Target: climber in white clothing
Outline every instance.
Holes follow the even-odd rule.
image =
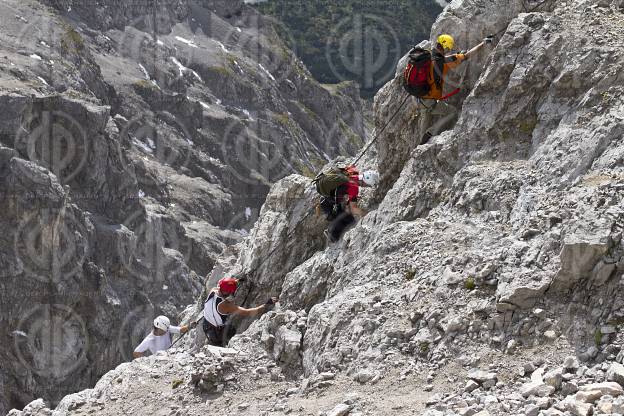
[[[153,354],[159,351],[166,350],[170,348],[172,344],[172,334],[183,334],[189,331],[189,326],[181,326],[181,327],[170,325],[170,320],[165,316],[159,316],[154,319],[152,331],[145,338],[135,349],[133,353],[133,358],[138,358],[144,356],[145,352],[149,350]]]

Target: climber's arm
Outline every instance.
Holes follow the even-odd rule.
[[[234,314],[242,316],[256,316],[270,309],[269,302],[254,308],[243,308],[233,303],[233,302],[226,301],[219,304],[218,309],[219,312],[225,314]],[[277,302],[279,300],[276,298],[271,298],[271,305]]]
[[[138,358],[143,357],[149,348],[150,342],[149,340],[150,338],[149,334],[135,349],[133,352],[133,357],[134,359]]]
[[[451,55],[445,57],[445,65],[446,69],[453,69],[464,61],[468,59],[476,53],[486,45],[493,43],[494,36],[490,35],[482,42],[477,45],[468,51],[468,52]]]
[[[468,59],[469,59],[471,55],[475,54],[477,52],[486,44],[485,42],[481,42],[481,43],[477,45],[465,53],[465,58]]]
[[[463,61],[467,59],[467,54],[461,53],[456,54],[450,55],[445,57],[445,61],[444,66],[445,66],[445,70],[449,70],[454,68],[461,64]]]
[[[495,35],[488,35],[482,42],[467,52],[466,51],[465,58],[467,59],[472,55],[479,51],[482,47],[486,45],[490,45],[494,42]]]

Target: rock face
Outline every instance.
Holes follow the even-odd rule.
[[[453,2],[438,19],[431,35],[450,30],[468,47],[489,33],[504,29],[493,48],[476,54],[464,74],[464,88],[471,93],[453,97],[461,112],[456,126],[418,147],[420,111],[411,100],[382,135],[377,148],[383,183],[367,207],[373,210],[337,243],[313,254],[293,256],[298,240],[314,246],[316,233],[303,226],[274,255],[302,260],[300,266],[256,273],[253,280],[273,294],[280,285],[282,308],[306,312],[307,320],[301,346],[303,372],[306,376],[325,371],[343,371],[354,375],[366,366],[384,372],[383,355],[400,354],[444,362],[451,353],[453,339],[481,339],[494,347],[507,350],[555,340],[563,333],[582,350],[597,342],[580,357],[593,360],[613,337],[595,329],[620,317],[624,301],[619,293],[622,270],[622,226],[624,217],[622,177],[623,83],[617,75],[624,63],[616,48],[624,42],[616,27],[622,27],[622,11],[614,4],[591,5],[580,2],[545,5],[525,13],[521,2],[506,3],[495,19],[473,2]],[[385,125],[403,99],[398,65],[396,79],[385,86],[376,98],[377,128]],[[558,383],[555,375],[546,384],[542,379],[524,393],[550,396]],[[283,213],[266,205],[262,215],[278,229],[297,220],[279,220]],[[272,239],[258,255],[257,261],[276,244]],[[257,244],[262,229],[256,228],[250,244]],[[237,264],[249,264],[249,249]]]
[[[118,363],[130,359],[133,347],[150,330],[152,317],[163,312],[177,322],[179,314],[201,294],[204,277],[227,246],[239,242],[256,219],[272,183],[292,173],[310,174],[336,155],[351,155],[360,147],[365,137],[358,91],[354,85],[320,86],[277,36],[271,22],[238,1],[77,2],[60,0],[10,1],[0,4],[0,109],[0,223],[5,231],[0,238],[0,304],[2,345],[0,349],[0,415],[42,396],[53,405],[65,394],[88,387]]]
[[[370,414],[480,415],[539,414],[547,415],[613,413],[623,409],[614,363],[624,361],[624,339],[617,330],[624,317],[623,277],[624,171],[624,81],[623,77],[624,11],[620,1],[575,1],[547,3],[455,1],[444,10],[431,35],[448,30],[470,45],[488,33],[502,31],[494,46],[473,58],[464,77],[466,93],[453,98],[461,111],[456,125],[418,148],[420,109],[411,101],[377,143],[377,161],[384,181],[374,194],[366,194],[360,203],[370,212],[336,244],[324,246],[321,237],[323,221],[312,214],[314,196],[304,177],[293,175],[274,185],[251,236],[218,260],[220,273],[246,273],[250,280],[239,300],[257,304],[269,295],[280,294],[280,309],[264,315],[228,344],[244,354],[264,359],[269,356],[276,367],[274,379],[296,381],[300,393],[327,389],[329,398],[342,391],[322,374],[332,374],[363,395],[379,394],[392,409],[372,407]],[[383,88],[376,98],[376,126],[384,126],[404,96],[398,78]],[[212,402],[225,413],[236,413],[234,405],[225,400]],[[404,387],[403,401],[395,402],[390,395]],[[288,411],[287,405],[276,405],[266,411]],[[128,411],[130,400],[114,403]],[[266,374],[270,371],[261,365],[254,374]],[[276,399],[289,402],[287,391]]]

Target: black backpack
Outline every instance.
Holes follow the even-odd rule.
[[[322,197],[319,204],[319,208],[325,213],[327,221],[333,221],[343,210],[342,203],[338,199],[336,194],[339,187],[349,182],[351,176],[357,173],[354,167],[341,168],[333,167],[326,172],[319,173],[313,181],[317,191]]]
[[[339,168],[333,167],[328,171],[319,173],[313,181],[319,194],[325,197],[335,197],[335,192],[338,187],[350,181],[348,168]]]

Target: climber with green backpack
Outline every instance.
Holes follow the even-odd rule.
[[[468,59],[485,45],[493,43],[494,35],[489,35],[478,45],[468,51],[454,54],[446,54],[453,49],[455,44],[453,37],[447,34],[442,34],[437,38],[436,47],[430,50],[416,45],[408,54],[408,62],[403,74],[403,87],[411,95],[416,97],[423,108],[418,129],[425,134],[421,137],[420,144],[425,144],[432,137],[444,130],[457,116],[457,109],[445,100],[458,93],[461,89],[457,88],[444,95],[444,83],[448,72]],[[433,116],[439,116],[436,122],[432,123]]]
[[[378,172],[370,170],[360,174],[354,165],[342,168],[334,167],[325,172],[321,172],[313,181],[321,198],[319,202],[318,209],[323,211],[330,224],[325,233],[330,242],[338,241],[346,229],[356,222],[355,216],[361,217],[366,214],[357,204],[360,186],[375,186],[380,181]]]

